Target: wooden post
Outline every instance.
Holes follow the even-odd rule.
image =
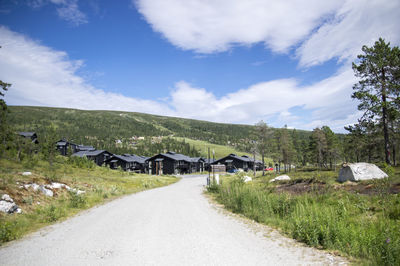
[[[207,181],[207,184],[209,187],[210,183],[210,172],[211,168],[210,157],[210,149],[208,146],[208,156],[209,170],[208,171],[209,173]]]
[[[256,177],[256,163],[255,154],[255,150],[254,148],[253,159],[253,164],[254,178]]]

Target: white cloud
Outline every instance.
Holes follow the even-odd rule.
[[[169,104],[159,100],[149,100],[127,97],[120,94],[106,92],[95,88],[77,74],[77,70],[82,67],[83,62],[70,60],[65,52],[56,51],[17,33],[11,31],[4,27],[0,27],[0,37],[3,47],[0,51],[0,71],[6,82],[13,83],[6,95],[7,104],[18,105],[32,105],[64,107],[93,110],[122,110],[200,119],[218,122],[253,124],[262,119],[268,122],[266,118],[278,117],[273,126],[280,127],[286,124],[291,127],[306,129],[312,129],[313,125],[330,125],[337,131],[344,131],[340,126],[357,121],[354,115],[356,109],[355,104],[349,97],[354,79],[351,68],[347,67],[341,70],[335,75],[310,86],[301,86],[296,79],[284,79],[262,82],[226,95],[222,97],[218,97],[204,88],[197,88],[184,81],[175,84],[175,88],[171,91]],[[289,111],[299,105],[309,117]]]
[[[250,45],[258,43],[263,43],[274,52],[289,52],[291,48],[296,49],[296,54],[300,61],[300,66],[305,67],[320,64],[330,59],[335,58],[342,60],[355,58],[363,44],[370,45],[381,36],[395,44],[400,44],[400,36],[398,26],[400,22],[400,1],[394,0],[290,0],[283,1],[279,0],[215,0],[211,1],[197,0],[132,0],[136,5],[139,11],[154,30],[161,33],[169,42],[182,49],[191,50],[201,53],[209,53],[226,51],[235,45]]]
[[[86,14],[81,11],[80,10],[78,4],[78,0],[31,0],[27,3],[32,7],[35,8],[39,8],[46,4],[51,3],[57,6],[56,10],[59,17],[67,21],[76,26],[80,26],[79,25],[88,23],[88,20]]]
[[[198,0],[134,0],[139,11],[151,25],[155,31],[159,32],[173,44],[183,49],[194,50],[201,53],[208,53],[226,51],[233,45],[251,45],[262,41],[275,52],[284,52],[304,38],[329,15],[340,6],[343,0],[309,0],[305,1],[293,0],[280,1],[250,0],[214,0],[210,1]]]
[[[309,86],[301,86],[295,79],[285,79],[259,83],[233,93],[228,94],[220,98],[202,88],[196,88],[183,81],[177,83],[171,96],[173,109],[176,109],[178,115],[193,118],[219,122],[240,123],[253,124],[262,119],[268,122],[267,118],[276,117],[273,127],[281,127],[286,124],[290,126],[305,129],[311,129],[316,126],[329,125],[336,131],[343,131],[343,125],[356,122],[360,115],[356,110],[356,103],[350,97],[352,85],[355,81],[351,68],[346,67],[338,71],[336,75]],[[300,106],[310,117],[290,112],[291,108]],[[308,123],[305,121],[313,121]]]
[[[348,59],[353,60],[357,54],[360,54],[362,45],[372,46],[381,36],[393,44],[400,44],[400,31],[398,27],[400,24],[400,17],[399,13],[400,7],[400,1],[396,0],[359,0],[355,1],[347,1],[336,13],[335,19],[322,25],[309,39],[307,39],[297,51],[300,61],[300,66],[308,66],[317,65],[333,58],[338,58],[341,62]]]
[[[40,44],[20,34],[11,31],[4,27],[0,27],[0,36],[2,47],[0,50],[0,72],[5,80],[13,85],[6,95],[6,100],[8,104],[20,105],[34,105],[60,107],[67,107],[83,109],[112,110],[121,110],[170,115],[174,113],[165,104],[154,101],[126,97],[120,94],[106,92],[94,88],[75,72],[82,66],[82,61],[76,61],[70,60],[65,52],[56,51]]]

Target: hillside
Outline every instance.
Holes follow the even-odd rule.
[[[193,156],[207,156],[205,146],[215,150],[217,158],[230,153],[244,154],[250,152],[252,147],[251,140],[254,139],[252,125],[245,125],[218,123],[189,119],[162,116],[131,112],[113,111],[92,111],[62,108],[19,106],[10,106],[8,118],[10,125],[17,131],[36,131],[40,137],[50,125],[54,125],[58,137],[67,139],[78,144],[92,145],[99,149],[105,149],[114,153],[132,153],[149,156],[168,150],[172,150]],[[311,135],[309,131],[296,130],[299,139],[306,139]]]
[[[183,138],[201,141],[205,144],[209,143],[227,146],[230,152],[244,152],[250,149],[250,141],[253,127],[249,125],[241,125],[218,123],[188,119],[152,115],[140,113],[113,111],[90,111],[60,108],[19,106],[10,106],[9,123],[16,131],[36,131],[40,137],[50,125],[55,125],[57,134],[60,138],[64,137],[78,144],[82,143],[111,151],[117,153],[130,152],[145,155],[150,155],[166,149],[174,149],[180,152],[189,153],[194,156],[201,153],[193,151],[193,143],[191,148],[183,142]],[[202,150],[201,155],[205,156]]]

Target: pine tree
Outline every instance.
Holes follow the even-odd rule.
[[[400,102],[400,51],[399,47],[390,48],[390,43],[386,43],[381,37],[372,47],[362,46],[363,54],[358,55],[358,59],[352,66],[356,76],[361,80],[353,86],[354,92],[351,97],[361,101],[357,108],[365,112],[361,120],[366,121],[379,122],[382,129],[382,133],[384,141],[384,153],[386,163],[390,164],[390,144],[389,125],[390,121],[389,112],[399,112],[398,107],[396,110],[396,104]]]

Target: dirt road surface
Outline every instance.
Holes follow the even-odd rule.
[[[310,248],[282,236],[275,231],[229,213],[211,203],[203,194],[206,176],[190,176],[171,186],[159,188],[123,197],[101,206],[93,208],[63,222],[45,228],[25,238],[8,244],[0,248],[0,265],[7,265],[203,265],[331,265],[346,264],[345,260],[322,251]]]

